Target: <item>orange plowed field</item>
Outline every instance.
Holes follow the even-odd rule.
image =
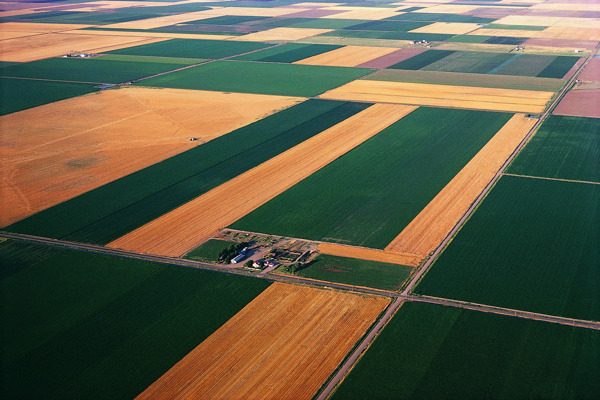
[[[139,252],[169,256],[179,256],[192,249],[214,234],[220,229],[232,223],[355,147],[415,109],[417,107],[376,104],[351,117],[277,156],[223,184],[180,207],[112,242],[107,246]],[[171,233],[168,237],[164,235],[165,229],[170,229]],[[175,230],[169,228],[177,226]]]
[[[354,67],[358,65],[397,51],[398,49],[394,48],[357,46],[346,46],[341,48],[297,61],[295,64],[317,65],[326,66]]]
[[[360,101],[446,107],[499,111],[539,113],[543,111],[547,102],[551,99],[553,92],[487,88],[399,82],[364,80],[356,80],[340,87],[329,91],[320,96],[320,98],[353,101]]]
[[[348,293],[278,283],[274,283],[225,324],[181,360],[137,397],[137,399],[246,399],[311,399],[357,341],[389,303],[388,298],[360,296]]]
[[[528,118],[523,114],[515,114],[476,155],[415,218],[385,249],[386,251],[403,253],[408,252],[416,254],[422,259],[435,249],[449,233],[511,154],[531,129],[538,119]]]
[[[153,89],[132,87],[73,98],[0,117],[1,136],[0,140],[1,170],[0,197],[3,203],[0,226],[5,226],[20,219],[186,150],[261,118],[278,110],[300,102],[300,98],[246,94],[235,94],[173,89]],[[188,141],[195,136],[199,141]]]
[[[419,263],[422,257],[414,254],[408,253],[392,252],[375,249],[365,248],[338,244],[330,243],[321,243],[318,247],[319,252],[330,255],[374,261],[397,264],[408,266],[418,266]]]

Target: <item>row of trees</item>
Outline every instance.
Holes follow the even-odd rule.
[[[220,262],[226,263],[230,262],[230,260],[239,254],[244,247],[247,247],[248,243],[246,242],[242,242],[234,244],[233,244],[228,247],[229,248],[224,249],[220,252],[218,257]]]

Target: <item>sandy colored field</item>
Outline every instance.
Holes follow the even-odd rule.
[[[194,248],[224,227],[234,222],[355,147],[415,109],[416,107],[376,104],[307,140],[300,144],[219,186],[199,197],[110,243],[107,246],[139,252],[168,256],[179,256]],[[165,228],[178,226],[170,235],[164,236]]]
[[[564,17],[540,16],[531,16],[511,15],[502,18],[496,21],[497,24],[512,25],[551,26],[594,29],[600,27],[600,19],[596,18],[586,18]]]
[[[360,296],[344,292],[274,283],[138,396],[137,399],[244,399],[311,399],[328,377],[389,303],[389,298]]]
[[[30,23],[26,22],[6,22],[4,23],[0,23],[0,31],[20,32],[35,33],[53,33],[65,31],[85,28],[92,25],[63,24]]]
[[[475,109],[498,111],[522,112],[541,113],[552,96],[553,92],[504,89],[412,83],[365,80],[356,80],[340,87],[329,91],[321,95],[321,98],[342,100],[405,104]]]
[[[432,24],[421,27],[410,31],[410,32],[421,33],[449,34],[453,34],[458,35],[465,34],[480,28],[480,25],[473,23],[453,23],[437,22]]]
[[[600,28],[578,28],[558,26],[551,26],[542,31],[520,30],[496,29],[489,29],[481,28],[468,34],[473,35],[496,36],[524,37],[530,38],[553,39],[586,40],[592,40],[596,41],[600,40]]]
[[[471,160],[385,249],[386,251],[403,253],[408,252],[419,255],[419,261],[423,259],[436,248],[454,227],[519,144],[536,123],[537,119],[527,117],[523,114],[515,114]]]
[[[16,38],[35,35],[39,35],[39,33],[27,32],[14,32],[2,30],[0,30],[0,40],[3,40]],[[0,45],[0,54],[4,52],[4,45]]]
[[[23,15],[28,14],[32,14],[40,12],[40,11],[29,9],[21,9],[19,10],[0,11],[0,18]]]
[[[4,226],[44,209],[198,145],[298,102],[300,98],[246,94],[238,94],[172,89],[155,89],[131,87],[117,90],[111,90],[53,103],[0,117],[0,127],[3,133],[0,140],[1,174],[0,197],[3,203],[0,226]],[[201,139],[194,142],[188,141],[192,136]]]
[[[480,5],[467,5],[445,4],[439,5],[429,6],[423,9],[418,10],[419,13],[440,13],[455,14],[459,14],[469,12],[481,7]]]
[[[119,36],[134,37],[143,38],[146,40],[150,40],[147,38],[152,38],[156,41],[179,38],[182,39],[196,39],[219,40],[233,39],[235,36],[222,35],[200,34],[172,33],[168,33],[148,31],[141,31],[137,32],[113,30],[109,31],[99,31],[90,30],[86,31],[69,31],[63,33],[74,34],[96,35],[101,36]]]
[[[467,51],[495,52],[500,53],[508,53],[516,47],[513,45],[500,45],[496,44],[474,43],[447,42],[446,42],[444,42],[434,48],[437,50],[444,50]]]
[[[331,66],[354,67],[358,65],[397,51],[399,49],[384,47],[350,46],[346,46],[341,48],[314,56],[295,62],[297,64]]]
[[[600,4],[581,3],[573,2],[567,2],[563,3],[543,3],[534,5],[529,9],[535,9],[542,10],[540,9],[549,10],[565,10],[588,11],[600,11]]]
[[[132,36],[109,36],[80,34],[50,33],[48,34],[30,36],[6,40],[2,41],[2,52],[0,55],[0,61],[27,62],[61,55],[75,51],[90,51],[109,47],[114,49],[117,46],[125,47],[132,46],[141,41],[148,39]]]
[[[337,13],[332,15],[322,17],[322,18],[341,19],[371,20],[378,20],[396,16],[404,13],[401,12],[397,12],[393,9],[380,8],[368,7],[363,7],[365,8],[350,9],[341,13]],[[334,10],[338,10],[343,7],[332,7],[326,9]]]
[[[418,266],[422,257],[418,255],[406,252],[405,253],[384,251],[384,250],[366,248],[332,243],[322,243],[317,247],[320,253],[336,256],[388,263],[398,264],[408,266]]]
[[[242,36],[233,37],[234,40],[243,41],[253,41],[257,42],[264,41],[293,41],[317,35],[331,31],[333,29],[321,29],[299,28],[292,28],[281,27],[253,33]]]

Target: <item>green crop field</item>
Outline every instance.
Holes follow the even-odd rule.
[[[12,79],[0,77],[0,115],[3,115],[54,102],[81,95],[93,92],[98,90],[95,84],[46,81],[41,81],[25,79]]]
[[[433,41],[444,41],[452,37],[453,35],[426,33],[419,33],[399,31],[362,30],[339,29],[337,30],[321,34],[320,36],[329,36],[349,38],[365,38],[378,39],[401,40],[405,40],[418,41],[422,40]]]
[[[334,125],[369,106],[364,104],[319,100],[310,100],[287,109],[190,150],[31,216],[6,228],[11,231],[99,244],[105,244],[183,204]]]
[[[338,19],[321,18],[315,19],[302,18],[303,22],[296,22],[289,27],[298,28],[304,28],[327,29],[342,29],[352,25],[368,21],[360,20]]]
[[[377,21],[371,21],[358,24],[347,27],[344,29],[352,30],[375,31],[384,31],[407,32],[411,30],[420,28],[429,24],[428,22],[403,21],[389,20],[384,20],[380,21],[376,20]]]
[[[531,55],[529,54],[517,54],[510,62],[495,72],[496,74],[501,75],[526,76],[536,76],[543,70],[553,62],[556,56]],[[562,76],[558,77],[562,79]]]
[[[388,20],[399,21],[423,21],[432,23],[435,22],[451,22],[474,23],[487,23],[492,22],[496,19],[490,18],[475,17],[473,16],[467,15],[439,13],[427,13],[412,12],[408,13],[404,13],[384,19],[384,21]]]
[[[455,53],[454,51],[442,50],[429,50],[427,51],[416,55],[406,60],[400,62],[388,67],[388,68],[392,69],[411,70],[418,70],[423,68],[437,61],[442,59]]]
[[[504,53],[478,52],[454,52],[445,57],[422,68],[425,71],[435,71],[458,72],[485,74],[494,69],[494,68],[511,59],[513,55]]]
[[[277,62],[284,63],[291,63],[313,56],[340,48],[343,46],[327,45],[290,43],[284,45],[259,51],[234,58],[237,60],[248,61]]]
[[[209,262],[219,262],[219,255],[222,250],[229,248],[232,244],[236,244],[237,242],[230,241],[224,240],[210,239],[187,254],[186,253],[185,258],[192,260],[198,261]]]
[[[600,320],[600,292],[597,287],[600,276],[600,249],[597,244],[600,233],[600,185],[503,176],[475,213],[427,273],[416,289],[417,293],[581,319]]]
[[[141,83],[148,86],[235,92],[312,97],[368,74],[372,70],[361,68],[355,68],[286,64],[232,61],[218,61],[146,80]]]
[[[520,25],[512,25],[492,24],[488,24],[485,29],[496,29],[517,30],[522,30],[541,31],[545,30],[548,26],[542,26]]]
[[[196,60],[183,61],[179,59],[174,62],[154,61],[146,60],[142,62],[131,60],[108,59],[104,57],[95,57],[86,59],[78,58],[64,58],[50,58],[42,60],[17,64],[0,69],[0,76],[7,77],[21,77],[99,83],[119,83],[133,80],[180,68],[185,65],[194,64],[199,61]]]
[[[191,39],[172,39],[164,41],[121,49],[108,52],[110,54],[149,56],[186,58],[217,59],[229,57],[273,46],[265,43],[234,41],[209,40]]]
[[[0,281],[2,296],[2,344],[0,390],[4,398],[133,398],[270,285],[267,281],[75,251],[62,250],[8,241],[0,244],[0,256],[3,268],[11,268],[11,273],[3,275]]]
[[[580,58],[579,57],[563,56],[558,56],[544,69],[536,75],[540,77],[559,78],[563,78],[567,72],[571,69]]]
[[[600,331],[585,329],[420,303],[405,303],[334,393],[331,399],[508,399],[527,398],[560,399],[570,398],[593,399],[600,391],[600,382],[597,378],[597,368],[600,362]]]
[[[469,43],[481,43],[491,38],[490,36],[476,35],[459,35],[449,39],[445,41],[448,42]]]
[[[424,108],[419,108],[354,149],[241,219],[231,226],[236,229],[379,248],[384,248],[435,196],[503,125],[510,118],[510,114],[476,111]]]
[[[355,259],[321,254],[312,262],[306,267],[296,273],[297,276],[326,281],[389,290],[399,290],[414,269],[413,267],[379,262]]]
[[[600,182],[600,169],[597,162],[600,158],[600,120],[596,118],[589,118],[551,115],[544,122],[537,132],[508,168],[507,172],[515,174],[573,180]]]

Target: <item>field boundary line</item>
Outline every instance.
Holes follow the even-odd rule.
[[[600,185],[600,182],[599,182],[577,180],[554,178],[547,177],[533,176],[524,175],[520,174],[504,173],[501,175],[508,176],[535,179],[546,180],[563,182],[578,183]]]

